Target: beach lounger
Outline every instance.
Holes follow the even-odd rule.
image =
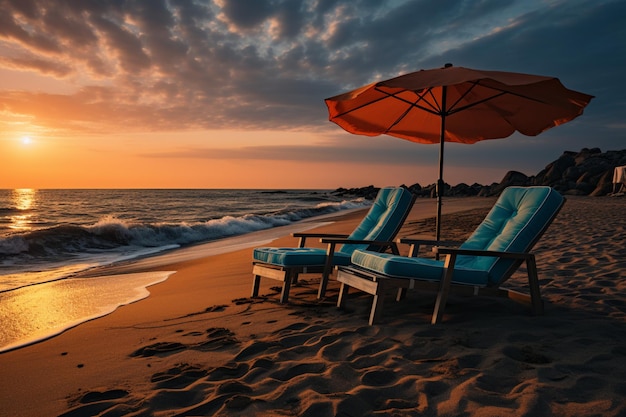
[[[294,233],[293,236],[299,238],[299,246],[295,248],[283,248],[263,247],[255,248],[253,252],[253,280],[252,297],[258,296],[260,280],[264,277],[282,281],[281,303],[287,303],[291,284],[297,281],[299,273],[321,273],[322,277],[318,292],[318,299],[325,295],[328,280],[334,266],[339,265],[349,265],[352,253],[357,249],[365,249],[373,251],[384,251],[390,248],[397,253],[397,246],[393,241],[409,213],[416,198],[407,188],[381,188],[368,213],[353,232],[349,235],[309,233]],[[319,238],[322,243],[326,244],[327,248],[319,248],[306,247],[306,238]]]
[[[434,241],[402,239],[401,242],[411,244],[412,248],[408,257],[357,250],[353,253],[350,266],[338,267],[337,281],[342,282],[337,307],[344,308],[349,287],[358,289],[374,296],[368,323],[373,324],[381,317],[385,295],[390,292],[396,292],[398,302],[408,290],[419,289],[435,291],[437,295],[431,323],[435,324],[441,321],[448,296],[451,292],[468,295],[496,295],[531,304],[533,314],[543,314],[543,304],[540,293],[535,257],[530,251],[551,223],[566,200],[551,187],[508,187],[503,192],[487,216],[468,239],[458,248],[441,247]],[[527,270],[529,294],[505,289],[500,287],[525,261]],[[416,245],[433,245],[433,251],[445,256],[445,261],[417,256]]]

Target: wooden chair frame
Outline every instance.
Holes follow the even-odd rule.
[[[400,301],[408,289],[418,289],[438,292],[433,313],[430,324],[436,324],[441,322],[449,293],[470,296],[478,296],[482,295],[504,297],[531,305],[533,314],[538,315],[543,314],[543,303],[541,299],[535,257],[533,253],[521,253],[486,251],[466,250],[454,248],[440,248],[436,251],[446,255],[442,275],[443,279],[438,282],[415,279],[400,278],[379,274],[374,274],[357,267],[338,267],[337,281],[341,282],[340,292],[337,304],[338,308],[344,308],[349,287],[355,288],[374,296],[368,324],[375,324],[381,317],[385,295],[392,290],[397,290],[396,300]],[[518,260],[516,269],[522,263],[526,261],[530,294],[526,294],[514,290],[498,287],[486,287],[452,283],[456,259],[458,255],[485,256],[514,259]]]
[[[280,303],[287,303],[290,290],[292,284],[297,282],[300,274],[317,273],[322,273],[317,299],[324,298],[329,278],[332,274],[334,253],[338,244],[368,244],[372,250],[376,250],[382,252],[389,249],[395,254],[399,254],[397,243],[392,241],[382,241],[354,240],[348,239],[348,235],[336,234],[308,233],[295,233],[291,236],[299,238],[298,248],[305,247],[307,238],[319,238],[319,242],[327,245],[326,256],[326,263],[322,266],[317,265],[311,266],[293,266],[289,267],[258,262],[253,262],[253,276],[252,297],[257,297],[259,290],[261,277],[269,278],[281,281],[283,283],[280,297]]]
[[[563,206],[565,199],[547,221],[528,246],[528,252],[520,253],[465,249],[448,247],[444,245],[456,244],[460,242],[422,239],[399,239],[400,243],[410,244],[409,256],[413,257],[418,255],[420,247],[426,245],[432,245],[436,255],[446,255],[440,281],[422,280],[415,278],[394,277],[366,270],[356,266],[338,267],[337,279],[341,284],[337,307],[344,309],[350,286],[374,296],[368,322],[372,325],[379,321],[382,315],[384,296],[392,290],[397,290],[396,300],[400,301],[409,289],[418,289],[435,291],[437,295],[431,320],[431,324],[436,324],[441,322],[449,294],[453,293],[463,295],[476,296],[481,295],[505,297],[531,306],[531,310],[534,315],[543,314],[544,308],[540,293],[538,274],[535,257],[530,251],[541,238]],[[501,276],[497,284],[484,286],[457,283],[453,282],[456,259],[459,255],[494,257],[515,260]],[[500,287],[524,263],[526,263],[528,280],[529,294]]]

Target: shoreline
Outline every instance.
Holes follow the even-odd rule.
[[[355,295],[347,312],[335,309],[338,286],[332,280],[327,298],[316,301],[316,277],[308,277],[292,289],[291,304],[279,305],[274,282],[262,282],[260,299],[248,299],[251,286],[251,248],[170,263],[167,269],[178,271],[167,280],[149,288],[150,296],[35,345],[0,354],[0,389],[3,393],[0,406],[6,415],[96,415],[106,411],[157,415],[194,414],[229,415],[240,413],[251,415],[285,414],[326,415],[353,409],[366,416],[374,411],[410,415],[418,410],[426,415],[501,415],[515,412],[559,416],[599,413],[615,417],[626,411],[622,403],[626,370],[611,365],[626,357],[626,298],[624,288],[626,249],[616,244],[626,233],[619,217],[621,203],[604,198],[570,199],[536,249],[543,294],[547,308],[545,317],[531,317],[524,308],[505,300],[480,299],[454,300],[441,327],[427,325],[432,297],[412,293],[406,303],[389,302],[381,325],[367,326],[367,297]],[[463,235],[494,202],[480,197],[475,207],[444,200],[444,214],[469,208],[447,219],[455,219],[452,234]],[[413,210],[398,237],[430,232],[435,202],[425,201]],[[317,228],[321,232],[343,233],[352,229],[363,216],[353,213]],[[282,236],[272,241],[271,246],[294,246],[294,238]],[[163,270],[163,265],[143,265],[143,272]],[[126,272],[140,272],[136,266],[124,265]]]
[[[17,289],[7,297],[1,297],[0,321],[3,325],[0,336],[0,354],[39,343],[59,335],[72,328],[110,314],[120,307],[140,301],[150,295],[148,288],[164,281],[176,271],[157,271],[129,274],[109,275],[97,280],[86,278],[61,279],[42,283],[40,287],[30,292],[27,286]],[[54,314],[50,314],[50,310],[54,310]]]
[[[266,244],[279,237],[296,232],[300,232],[331,223],[334,218],[359,213],[365,209],[352,209],[342,213],[333,213],[305,219],[289,225],[276,227],[215,240],[148,254],[103,265],[93,266],[62,277],[0,291],[0,321],[5,327],[4,332],[15,329],[13,334],[23,334],[19,340],[12,336],[4,343],[2,339],[9,336],[0,333],[0,354],[45,341],[83,323],[100,318],[112,313],[120,307],[140,301],[150,295],[148,288],[164,281],[177,271],[155,271],[154,269],[177,263],[199,259]],[[41,305],[40,292],[54,299],[55,317],[44,319],[43,315],[50,306]],[[113,290],[117,298],[107,297],[98,300],[90,293],[85,291],[90,285],[104,294]],[[33,326],[45,320],[48,330]],[[22,328],[33,329],[28,333],[21,333]],[[70,309],[63,308],[64,303],[70,305]],[[28,317],[15,317],[25,313]],[[63,303],[56,301],[60,298],[64,299]],[[125,283],[123,277],[128,277]]]

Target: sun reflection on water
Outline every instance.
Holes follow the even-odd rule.
[[[20,231],[27,231],[32,229],[31,224],[32,213],[30,211],[36,201],[37,190],[33,189],[13,189],[11,197],[12,203],[19,212],[19,213],[10,216],[10,223],[9,228]]]

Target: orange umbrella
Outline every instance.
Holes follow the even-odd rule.
[[[437,184],[437,215],[436,238],[440,238],[441,200],[443,192],[443,159],[444,141],[470,144],[482,140],[508,137],[516,131],[529,136],[535,136],[550,128],[567,122],[582,114],[584,108],[594,96],[566,89],[557,78],[508,72],[475,70],[446,64],[444,68],[418,71],[384,81],[376,82],[325,100],[329,113],[329,119],[351,133],[369,136],[384,134],[419,143],[440,143],[439,168],[439,178]]]

